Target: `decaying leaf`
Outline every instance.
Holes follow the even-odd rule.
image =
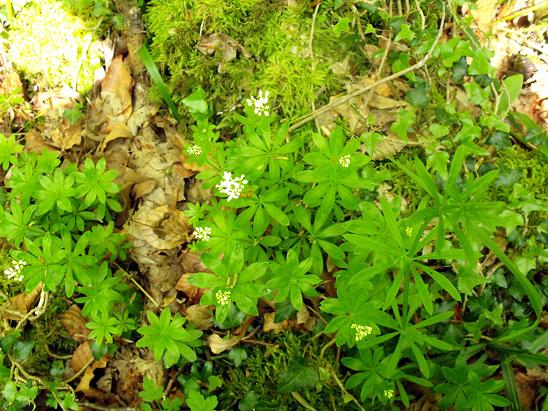
[[[477,6],[470,11],[478,28],[481,32],[479,34],[481,39],[484,34],[490,31],[495,20],[496,15],[499,2],[498,0],[477,0],[475,4]]]
[[[65,328],[70,337],[77,341],[86,341],[89,330],[85,327],[86,321],[81,314],[81,310],[76,304],[72,304],[67,311],[66,311],[59,316],[60,322]]]
[[[244,47],[232,38],[222,33],[215,33],[210,35],[206,35],[201,38],[196,47],[202,54],[210,55],[214,53],[219,57],[220,61],[218,68],[218,73],[223,73],[225,64],[233,60],[237,57],[237,53],[240,52],[245,57],[249,59],[250,55]]]
[[[391,158],[405,147],[407,144],[392,133],[388,133],[388,135],[375,145],[373,153],[371,155],[372,160],[382,160],[387,158]]]
[[[207,338],[207,343],[211,350],[215,354],[219,354],[225,351],[229,350],[240,342],[242,336],[234,335],[231,336],[227,339],[222,337],[217,334],[212,334]]]
[[[151,209],[147,204],[143,204],[139,209],[132,220],[127,229],[129,234],[134,237],[142,239],[155,248],[161,250],[166,250],[175,248],[186,242],[190,241],[189,233],[190,229],[187,224],[184,216],[179,210],[172,210],[166,205],[161,206]]]
[[[284,320],[278,323],[275,322],[275,313],[266,313],[264,315],[263,332],[269,332],[271,331],[277,334],[280,332],[288,329],[290,325],[290,320]]]
[[[84,341],[76,348],[72,356],[70,364],[73,371],[78,372],[85,366],[86,366],[93,357],[91,346],[89,341]]]
[[[31,310],[38,300],[44,286],[40,285],[28,294],[23,292],[11,298],[2,306],[1,313],[2,318],[8,320],[20,320]]]
[[[200,304],[197,304],[190,306],[186,309],[185,314],[187,319],[196,329],[203,330],[207,330],[211,328],[213,324],[212,320],[213,318],[213,314],[212,310],[208,307]]]
[[[179,291],[183,292],[187,297],[191,305],[192,304],[197,304],[200,300],[204,292],[204,290],[194,286],[190,284],[189,279],[193,273],[184,273],[179,279],[176,284],[175,288]]]
[[[126,124],[122,123],[119,123],[114,125],[112,129],[104,138],[101,142],[99,146],[99,151],[104,151],[108,143],[116,139],[121,138],[128,138],[132,137],[132,133]]]
[[[121,55],[119,55],[113,59],[108,69],[105,77],[101,85],[101,96],[104,100],[111,96],[115,96],[120,103],[121,109],[121,113],[116,114],[123,114],[127,120],[131,114],[132,108],[132,101],[131,92],[133,81],[130,71],[127,65],[125,64]]]
[[[105,368],[107,364],[108,360],[104,357],[101,359],[91,364],[85,371],[78,385],[75,390],[77,392],[82,392],[85,396],[99,397],[103,396],[101,392],[95,388],[90,387],[90,383],[91,383],[95,376],[95,370]]]

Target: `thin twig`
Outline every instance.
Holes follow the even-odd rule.
[[[160,308],[160,306],[152,297],[135,279],[125,270],[119,265],[116,263],[113,264],[131,281],[132,281],[137,288],[158,308]]]
[[[332,339],[321,349],[319,358],[322,359],[327,349],[335,343],[336,343],[336,337],[335,337]]]
[[[289,133],[327,112],[347,102],[352,99],[373,89],[380,85],[403,76],[424,66],[431,57],[434,50],[442,36],[445,23],[445,19],[446,15],[445,10],[445,5],[443,2],[443,12],[441,21],[437,36],[427,54],[417,63],[405,69],[377,81],[372,84],[356,90],[331,102],[306,116],[290,127],[288,131]]]
[[[361,411],[365,411],[365,410],[354,396],[345,389],[343,384],[337,376],[335,372],[331,369],[331,375],[343,393],[343,394],[348,396],[358,407]]]
[[[320,5],[320,3],[318,3],[315,8],[313,13],[311,27],[308,44],[308,50],[310,58],[313,59],[313,40],[315,28],[315,25],[318,12]]]
[[[94,362],[94,358],[92,357],[91,359],[87,361],[81,369],[75,374],[71,377],[63,381],[62,384],[67,384],[73,381],[83,374],[88,367]]]

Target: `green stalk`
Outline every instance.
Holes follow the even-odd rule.
[[[159,72],[153,59],[148,51],[146,45],[143,45],[139,51],[139,55],[151,78],[158,89],[163,98],[167,105],[169,110],[174,117],[179,123],[181,121],[181,117],[175,104],[169,92],[167,87],[162,78]]]

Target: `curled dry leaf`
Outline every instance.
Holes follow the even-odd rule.
[[[50,151],[59,152],[59,150],[52,146],[50,142],[46,141],[42,134],[36,129],[33,129],[25,134],[25,151],[33,152],[36,153],[40,153],[45,150]]]
[[[197,304],[190,306],[186,309],[185,315],[188,320],[196,329],[203,330],[207,330],[211,328],[213,324],[212,320],[213,316],[213,312],[209,307],[202,305]]]
[[[81,309],[76,305],[74,304],[69,307],[69,309],[60,315],[59,318],[61,323],[65,328],[67,332],[71,338],[77,341],[86,341],[89,330],[85,327],[86,321],[81,314]]]
[[[217,334],[212,334],[207,338],[207,343],[211,350],[215,354],[219,354],[225,351],[229,350],[239,343],[242,338],[242,336],[233,335],[227,338],[222,338]]]
[[[33,290],[29,293],[21,293],[9,299],[2,307],[2,318],[8,320],[20,320],[31,310],[38,300],[42,291],[43,286],[39,285]]]
[[[80,371],[93,357],[91,346],[89,341],[85,341],[80,344],[75,350],[73,354],[70,362],[72,370],[76,373]]]
[[[113,95],[120,103],[121,109],[121,113],[112,113],[118,115],[123,114],[123,115],[127,121],[132,111],[132,98],[131,93],[133,82],[129,68],[124,62],[122,56],[119,55],[114,58],[101,85],[101,97],[105,99]]]
[[[129,138],[133,136],[130,130],[127,125],[122,123],[119,123],[114,125],[112,129],[101,142],[99,146],[99,151],[104,151],[108,143],[116,139],[121,138]]]
[[[105,397],[104,393],[96,388],[90,387],[90,383],[91,383],[95,376],[95,370],[105,368],[107,364],[108,360],[104,357],[101,359],[91,364],[85,371],[78,385],[75,390],[77,392],[81,392],[88,397],[101,398]]]
[[[282,331],[289,329],[290,325],[290,320],[284,320],[278,323],[275,322],[275,313],[266,313],[264,315],[263,332],[269,332],[271,331],[277,334]]]
[[[193,273],[184,273],[179,279],[176,284],[175,289],[182,292],[187,296],[190,304],[197,304],[200,300],[204,292],[204,289],[201,289],[189,283],[189,279]]]

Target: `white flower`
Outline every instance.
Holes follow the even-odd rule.
[[[196,156],[200,155],[202,152],[202,148],[198,145],[192,145],[194,146],[187,147],[186,150],[188,154]]]
[[[349,167],[351,159],[351,157],[350,155],[346,155],[339,158],[339,162],[342,167],[347,168]]]
[[[25,261],[21,260],[17,261],[13,260],[11,263],[11,266],[4,270],[4,273],[7,279],[12,279],[18,282],[22,281],[24,277],[21,273],[22,268],[27,264]]]
[[[230,298],[231,296],[231,292],[227,290],[223,291],[220,290],[216,292],[215,296],[217,303],[221,306],[227,305],[231,302]]]
[[[212,231],[213,230],[209,227],[196,227],[192,235],[193,238],[200,241],[209,241],[211,237]]]
[[[244,187],[248,182],[243,174],[239,177],[232,178],[232,173],[228,172],[223,172],[223,180],[216,186],[221,193],[228,195],[227,201],[239,198]]]
[[[351,329],[355,331],[355,339],[356,341],[360,341],[368,335],[372,333],[373,330],[372,327],[358,324],[351,324]]]
[[[268,103],[269,91],[260,90],[257,98],[252,96],[248,99],[246,99],[246,103],[249,107],[253,107],[254,113],[259,116],[269,116],[269,108]]]

